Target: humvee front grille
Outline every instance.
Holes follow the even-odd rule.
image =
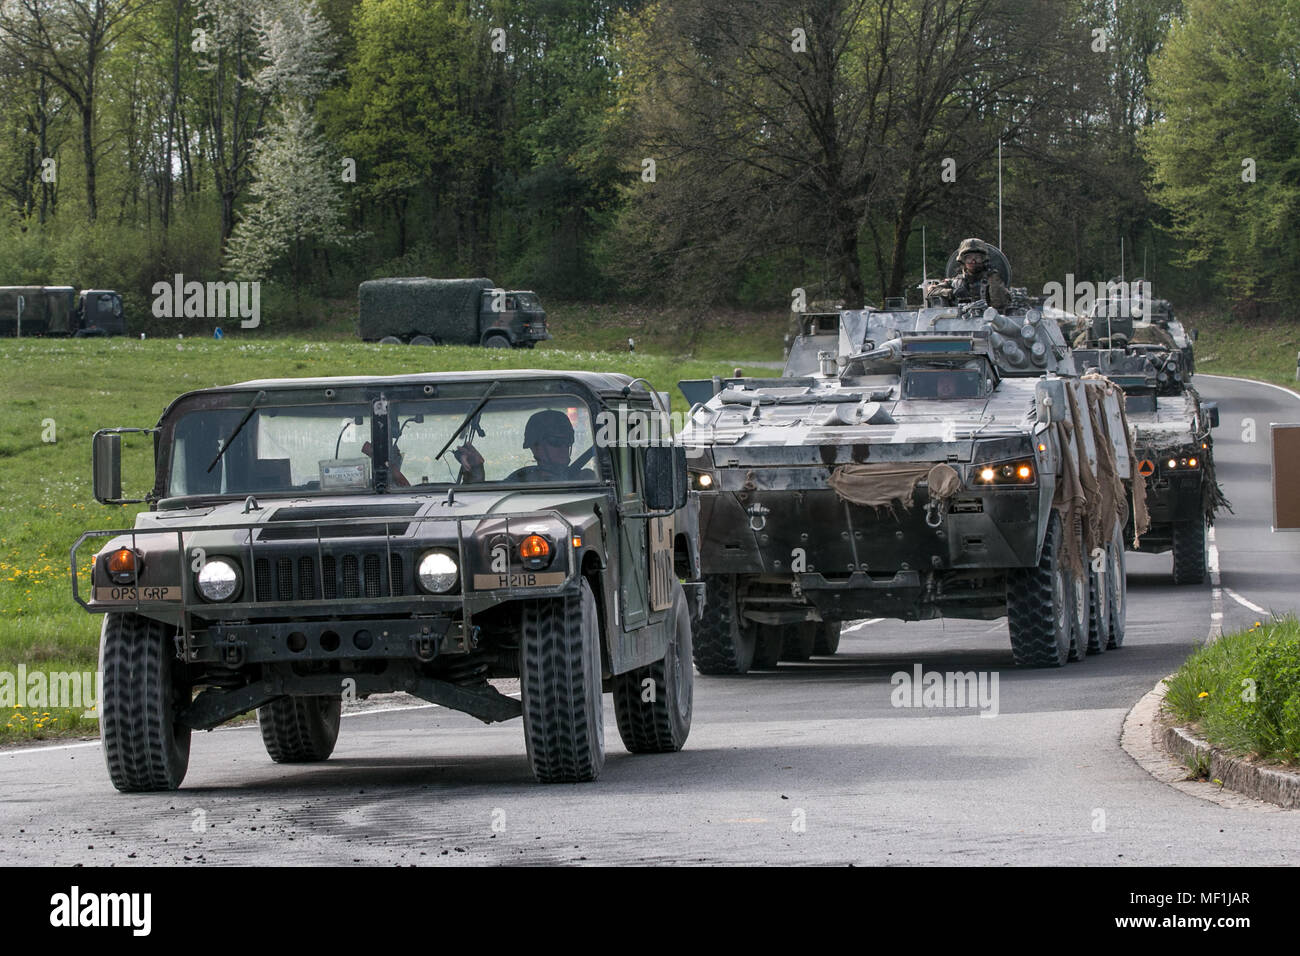
[[[408,591],[403,574],[404,564],[400,555],[390,553],[387,575],[382,554],[373,552],[363,554],[323,555],[318,578],[315,557],[301,556],[295,562],[291,557],[255,558],[254,571],[255,600],[259,602],[305,600],[318,600],[323,589],[323,599],[399,596]]]

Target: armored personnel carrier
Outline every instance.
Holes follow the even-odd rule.
[[[1207,530],[1219,509],[1230,506],[1215,478],[1212,431],[1219,424],[1216,404],[1203,402],[1190,382],[1183,349],[1134,343],[1125,349],[1075,349],[1075,360],[1081,368],[1094,368],[1123,389],[1129,422],[1133,428],[1135,456],[1145,485],[1145,506],[1150,525],[1139,535],[1131,522],[1124,536],[1130,550],[1151,553],[1172,552],[1173,577],[1176,584],[1202,584],[1207,576]]]
[[[730,378],[681,383],[693,411],[680,439],[687,447],[689,476],[700,505],[700,564],[705,602],[693,636],[694,660],[703,674],[736,674],[777,661],[835,652],[842,621],[867,617],[1008,619],[1012,652],[1018,665],[1055,666],[1121,645],[1125,631],[1124,532],[1135,475],[1121,393],[1102,377],[1078,375],[1059,327],[1013,289],[1011,307],[1000,313],[984,303],[840,312],[835,349],[821,348],[814,363],[807,348],[793,348],[782,378]],[[827,339],[830,321],[821,315],[808,317],[805,333]]]

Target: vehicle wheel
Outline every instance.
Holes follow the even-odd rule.
[[[306,763],[326,760],[333,752],[340,731],[342,697],[310,696],[287,696],[258,707],[257,715],[263,741],[268,754],[273,761],[279,763]]]
[[[1077,533],[1078,551],[1082,565],[1082,573],[1077,573],[1066,565],[1064,569],[1067,580],[1067,598],[1069,602],[1071,638],[1069,661],[1080,661],[1086,659],[1091,614],[1090,561],[1083,543],[1082,527]],[[1083,519],[1080,515],[1076,520],[1081,523]]]
[[[755,649],[750,669],[766,670],[775,669],[782,658],[782,652],[785,642],[785,630],[779,625],[760,624],[755,626],[756,630]]]
[[[1174,583],[1180,585],[1198,585],[1204,582],[1207,570],[1206,523],[1203,517],[1174,522],[1172,541]]]
[[[819,656],[832,656],[837,653],[840,642],[842,626],[842,621],[824,621],[818,623],[816,629],[816,638],[814,644],[814,655]]]
[[[191,729],[176,722],[176,714],[190,699],[190,688],[179,679],[173,642],[174,628],[152,619],[126,612],[111,612],[106,615],[101,630],[100,667],[103,678],[100,726],[103,749],[112,784],[121,792],[174,791],[181,783],[188,769]]]
[[[381,338],[378,342],[378,344],[385,345],[398,345],[402,344],[402,340],[395,336],[389,335]]]
[[[586,579],[582,579],[577,594],[529,602],[524,605],[520,673],[524,731],[529,762],[536,778],[543,783],[582,782],[597,779],[605,760],[600,632],[595,600]]]
[[[1123,528],[1117,525],[1112,537],[1108,568],[1106,579],[1110,629],[1109,638],[1107,645],[1108,649],[1116,649],[1123,645],[1126,628],[1127,598],[1125,538]]]
[[[1008,576],[1007,587],[1008,622],[1013,656],[1017,666],[1059,667],[1066,665],[1071,647],[1071,616],[1069,578],[1063,566],[1061,519],[1054,510],[1050,517],[1039,562],[1035,567],[1014,569]]]
[[[681,750],[689,734],[693,708],[693,670],[691,660],[691,620],[683,587],[678,582],[674,586],[672,605],[665,623],[669,630],[668,644],[664,659],[616,677],[614,681],[614,701],[618,730],[625,746],[630,753],[666,753]]]
[[[785,638],[780,660],[792,662],[805,662],[810,659],[814,651],[817,632],[816,622],[809,621],[789,626],[785,630]]]
[[[696,622],[693,640],[693,660],[702,675],[734,675],[746,673],[753,664],[758,626],[741,619],[736,600],[736,577],[729,575],[705,575],[705,605],[701,619]]]
[[[435,343],[431,337],[424,335],[416,335],[410,339],[409,344],[413,346],[433,346]]]
[[[484,347],[491,348],[510,348],[511,344],[509,340],[506,336],[499,334],[490,334],[483,341]]]
[[[1114,541],[1107,541],[1100,559],[1100,571],[1094,567],[1094,560],[1092,556],[1085,556],[1088,562],[1089,614],[1088,619],[1086,649],[1088,654],[1102,654],[1107,648],[1111,632],[1110,615],[1112,605],[1109,593],[1110,584],[1109,577],[1113,570],[1112,551]]]

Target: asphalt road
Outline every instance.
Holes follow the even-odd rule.
[[[1223,422],[1215,440],[1219,475],[1236,512],[1222,517],[1214,535],[1223,588],[1172,586],[1169,556],[1129,555],[1129,630],[1124,648],[1058,670],[1018,671],[1012,664],[1004,623],[860,621],[845,636],[838,656],[737,679],[697,678],[695,722],[686,750],[676,755],[631,757],[620,748],[611,708],[606,715],[609,760],[595,784],[544,787],[532,782],[519,722],[487,728],[467,716],[432,707],[371,711],[346,718],[334,758],[311,768],[276,766],[266,757],[256,728],[227,729],[194,737],[189,775],[182,790],[164,795],[121,795],[111,789],[97,743],[0,753],[0,864],[612,863],[1103,864],[1295,864],[1300,861],[1300,813],[1220,806],[1160,783],[1122,750],[1118,739],[1127,710],[1207,638],[1219,612],[1226,629],[1248,626],[1266,610],[1292,610],[1300,603],[1300,535],[1271,534],[1268,423],[1300,420],[1300,400],[1267,386],[1198,375],[1203,398],[1219,400]],[[981,716],[978,708],[900,708],[891,704],[891,674],[922,671],[979,671],[998,678],[997,716]],[[1245,442],[1247,418],[1255,420],[1255,442]]]

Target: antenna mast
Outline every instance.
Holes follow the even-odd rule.
[[[998,141],[998,247],[1001,252],[1002,248],[1002,227],[1003,223],[1002,206],[1002,148],[1001,137]]]

